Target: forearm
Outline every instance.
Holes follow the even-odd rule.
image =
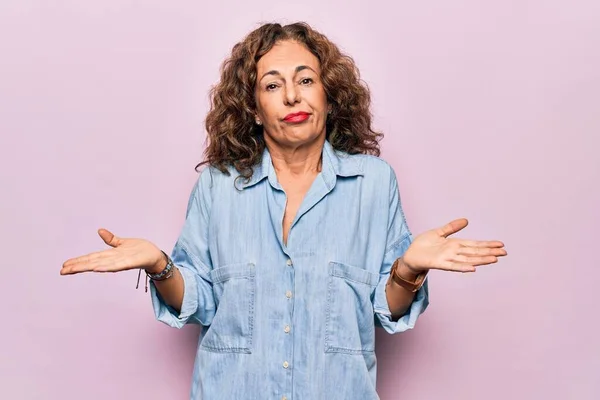
[[[407,290],[392,280],[390,276],[386,285],[386,296],[389,308],[392,314],[392,320],[397,321],[400,317],[406,313],[414,299],[416,294]],[[418,275],[413,272],[401,261],[396,273],[405,280],[414,281]]]
[[[184,283],[182,275],[178,268],[174,266],[172,275],[170,278],[163,280],[154,280],[153,282],[157,290],[164,302],[178,312],[180,312],[182,306],[184,294]],[[156,273],[162,271],[166,266],[166,262],[162,266],[149,271],[149,273]]]

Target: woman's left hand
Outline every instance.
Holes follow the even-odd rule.
[[[462,218],[453,221],[439,228],[427,231],[416,237],[403,256],[404,263],[411,271],[417,274],[430,269],[435,269],[460,272],[475,272],[478,266],[496,263],[499,257],[508,255],[501,241],[479,241],[450,238],[447,237],[465,228],[469,224],[467,219]]]

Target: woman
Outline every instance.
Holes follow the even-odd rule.
[[[147,240],[120,238],[101,228],[98,235],[113,248],[65,261],[60,274],[144,269],[149,278],[153,305],[157,319],[178,329],[187,323],[197,323],[207,327],[198,343],[191,399],[376,399],[375,326],[393,334],[410,329],[428,305],[427,271],[434,269],[474,273],[477,266],[493,263],[506,254],[502,242],[457,240],[448,237],[468,225],[462,218],[413,238],[402,211],[396,178],[392,168],[378,157],[380,135],[371,128],[369,91],[361,83],[354,63],[324,36],[303,23],[290,25],[265,24],[236,45],[223,67],[220,83],[212,90],[212,107],[207,117],[208,144],[203,169],[189,199],[184,227],[170,257]]]

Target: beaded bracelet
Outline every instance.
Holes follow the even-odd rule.
[[[163,251],[161,251],[167,260],[167,264],[165,268],[161,272],[154,274],[148,273],[146,270],[145,288],[145,292],[149,291],[148,290],[148,279],[156,281],[160,281],[168,279],[172,277],[174,273],[174,268],[175,266],[172,261],[170,257]],[[138,273],[138,277],[136,287],[138,290],[142,269],[140,268]]]

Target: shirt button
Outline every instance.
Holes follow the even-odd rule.
[[[291,265],[293,264],[291,259],[288,259],[286,263],[288,267],[289,266],[293,266]]]
[[[283,367],[287,369],[289,367],[289,363],[286,361],[284,361],[283,366]]]
[[[287,333],[289,333],[291,329],[289,325],[286,325],[284,328],[284,332]]]
[[[288,290],[287,292],[286,290],[286,294],[285,294],[288,299],[292,297],[292,292]]]

